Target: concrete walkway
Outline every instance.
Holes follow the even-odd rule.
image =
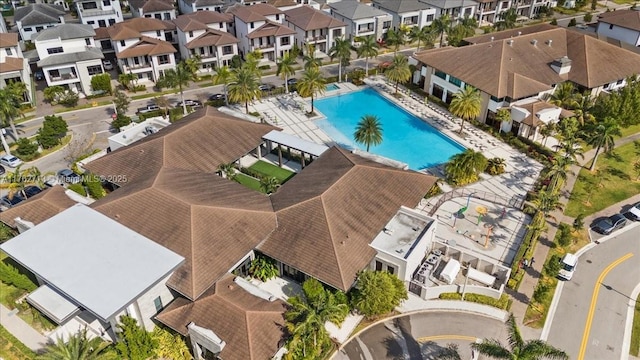
[[[10,310],[3,305],[0,304],[0,324],[10,332],[14,336],[25,345],[32,350],[36,352],[41,352],[46,346],[48,339],[43,335],[34,329],[18,316],[16,310]]]

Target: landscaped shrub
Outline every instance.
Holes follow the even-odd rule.
[[[558,228],[559,232],[558,237],[558,243],[561,247],[565,247],[571,244],[572,240],[571,229],[569,225],[564,223],[561,223]]]
[[[79,99],[79,95],[71,91],[67,91],[59,97],[58,103],[63,105],[67,107],[73,107],[77,106]]]
[[[111,94],[112,92],[111,76],[107,72],[102,74],[94,75],[91,79],[91,87],[94,92],[101,92]]]
[[[440,194],[443,193],[442,189],[439,187],[437,183],[435,183],[430,189],[424,197],[426,199],[427,199]]]
[[[568,26],[569,27],[575,27],[577,24],[577,22],[575,18],[573,18],[569,21]]]
[[[0,281],[6,284],[11,285],[17,288],[30,292],[36,289],[37,287],[28,277],[21,273],[20,273],[18,269],[11,265],[4,262],[0,261]]]
[[[505,171],[506,164],[504,159],[502,158],[495,157],[488,160],[487,166],[485,170],[486,173],[490,175],[496,175],[503,174]]]
[[[561,260],[559,256],[554,254],[549,258],[547,262],[543,267],[545,274],[546,275],[553,278],[557,277],[561,268],[561,264],[560,260]]]
[[[144,85],[136,85],[132,87],[132,91],[135,93],[135,92],[146,91],[146,86]]]
[[[487,305],[498,308],[504,310],[508,310],[511,306],[512,301],[506,293],[503,293],[499,299],[484,295],[472,293],[466,293],[465,296],[465,301],[477,303]],[[446,300],[461,300],[463,296],[459,293],[443,293],[439,295],[439,299]]]
[[[38,151],[38,144],[26,138],[21,138],[16,141],[17,147],[16,152],[20,157],[23,161],[28,161],[34,158]]]
[[[370,318],[374,316],[385,314],[390,312],[404,300],[408,298],[407,290],[402,281],[396,276],[384,271],[374,271],[366,270],[359,273],[355,287],[351,291],[351,299],[352,307],[356,309],[362,314]]]
[[[82,184],[78,183],[74,184],[72,184],[68,185],[68,189],[73,191],[85,197],[87,196],[87,194],[85,188]]]
[[[583,18],[584,22],[588,23],[592,21],[593,16],[592,13],[589,13],[585,14]]]
[[[264,282],[270,279],[277,277],[279,274],[278,268],[273,261],[263,256],[257,256],[251,263],[249,270],[249,275],[259,280]]]
[[[106,196],[106,190],[104,189],[100,180],[97,176],[88,176],[84,182],[84,185],[89,194],[89,196],[95,199],[99,199]]]
[[[131,123],[131,118],[125,115],[119,114],[118,114],[116,118],[112,121],[111,125],[115,130],[120,131],[120,127],[121,128]]]
[[[42,126],[38,131],[37,141],[43,148],[48,149],[60,144],[61,139],[67,134],[68,128],[66,121],[60,116],[50,115],[52,116],[45,116]]]

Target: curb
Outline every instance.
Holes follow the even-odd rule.
[[[23,163],[26,165],[36,166],[32,164],[46,158],[63,150],[70,145],[74,138],[73,131],[70,131],[70,135],[71,137],[69,141],[66,145],[62,146],[61,148],[46,155],[28,162]]]
[[[554,293],[544,325],[540,336],[540,340],[547,341],[548,337],[555,314],[559,302],[559,298],[561,295],[564,284],[564,281],[559,280]]]
[[[636,300],[640,294],[640,283],[638,283],[632,292],[628,303],[629,305],[627,310],[626,323],[624,335],[622,345],[622,353],[621,360],[626,360],[630,358],[630,354],[629,354],[631,343],[631,339],[632,329],[634,317],[634,311],[636,304]]]

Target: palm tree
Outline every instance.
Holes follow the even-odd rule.
[[[123,87],[128,90],[131,90],[136,85],[135,83],[137,79],[137,76],[130,72],[131,73],[124,73],[119,75],[118,80]]]
[[[385,35],[385,43],[389,46],[393,46],[394,50],[394,55],[396,55],[398,50],[400,46],[405,44],[406,41],[404,33],[399,30],[389,29]]]
[[[173,69],[166,70],[164,74],[158,81],[159,85],[164,87],[164,86],[179,90],[181,100],[183,109],[183,114],[186,115],[187,113],[187,109],[186,104],[184,100],[184,87],[187,87],[191,81],[195,80],[195,75],[189,65],[184,61],[182,61]]]
[[[212,79],[214,85],[224,84],[223,89],[225,97],[225,103],[227,106],[229,105],[228,100],[228,84],[232,81],[233,77],[233,73],[228,66],[224,66],[217,69],[215,74]]]
[[[546,359],[555,359],[568,360],[569,358],[566,353],[553,347],[542,340],[536,340],[524,341],[517,326],[515,318],[512,313],[507,321],[508,340],[508,344],[505,348],[498,340],[492,339],[485,339],[480,343],[472,343],[471,347],[479,353],[493,358],[500,359],[522,360],[527,359],[535,360]]]
[[[232,101],[240,102],[244,102],[245,106],[245,110],[247,114],[249,113],[248,102],[261,96],[261,90],[259,89],[260,83],[259,78],[251,67],[247,66],[242,66],[242,67],[233,71],[233,81],[229,86],[229,96]]]
[[[435,34],[431,30],[430,28],[426,26],[421,28],[416,26],[410,30],[409,36],[412,41],[417,41],[417,50],[415,51],[420,51],[421,42],[424,42],[427,48],[432,47],[435,38]]]
[[[583,127],[587,123],[591,123],[595,122],[595,117],[591,113],[594,109],[595,101],[587,94],[582,95],[576,94],[572,110],[576,114],[576,118]]]
[[[0,189],[7,189],[9,198],[13,198],[17,193],[24,199],[28,198],[25,192],[25,188],[30,185],[36,185],[40,187],[44,187],[42,181],[43,177],[40,171],[37,167],[32,167],[22,170],[20,165],[12,172],[8,172],[0,183]]]
[[[543,146],[546,146],[546,142],[548,138],[549,137],[555,134],[556,128],[556,127],[555,123],[550,123],[540,127],[539,132],[543,137],[543,143],[542,141]]]
[[[305,53],[306,53],[303,57],[304,65],[304,69],[306,70],[310,68],[319,68],[322,64],[322,59],[318,58],[315,57],[315,47],[311,44],[307,44]]]
[[[605,152],[609,152],[614,149],[615,143],[614,136],[621,136],[620,127],[616,120],[608,116],[603,122],[595,126],[592,134],[587,141],[588,144],[596,146],[596,152],[589,170],[593,171],[600,151],[603,147]]]
[[[23,116],[20,106],[24,99],[24,94],[26,91],[26,85],[21,82],[13,82],[3,89],[0,89],[0,115],[2,122],[6,123],[11,127],[13,138],[18,139],[19,137],[14,120],[18,117]]]
[[[462,134],[464,127],[465,121],[476,118],[480,115],[481,107],[481,99],[480,92],[471,86],[467,86],[455,93],[450,105],[449,109],[452,114],[463,119],[459,133]]]
[[[351,55],[351,45],[349,40],[339,38],[334,40],[334,44],[329,50],[329,55],[333,61],[333,59],[337,58],[339,62],[339,73],[338,82],[342,82],[342,65],[348,66]]]
[[[277,71],[276,75],[282,76],[285,86],[285,93],[289,93],[288,86],[288,80],[289,76],[295,75],[295,70],[293,66],[296,62],[295,58],[289,51],[282,56],[277,63]]]
[[[262,177],[260,180],[260,186],[263,191],[267,194],[271,194],[275,192],[278,188],[280,184],[277,178],[272,176],[268,177]]]
[[[378,145],[382,143],[382,127],[379,118],[373,115],[364,115],[358,124],[354,133],[354,140],[358,143],[366,145],[366,150],[368,153],[371,145]]]
[[[365,72],[367,78],[368,76],[369,58],[374,58],[378,56],[378,52],[379,46],[373,35],[372,35],[361,38],[359,47],[356,50],[358,57],[365,57]]]
[[[234,180],[234,179],[236,175],[236,168],[234,164],[232,163],[224,163],[218,166],[218,170],[221,176],[230,180]]]
[[[531,201],[535,208],[542,213],[545,218],[554,218],[548,214],[553,211],[558,210],[562,210],[563,207],[559,200],[559,194],[555,191],[550,191],[548,190],[539,192],[536,198]]]
[[[256,76],[259,78],[263,75],[259,67],[259,62],[263,59],[263,55],[261,51],[258,49],[252,52],[248,53],[245,58],[246,58],[246,60],[244,64],[244,66],[255,72]]]
[[[192,75],[193,73],[194,81],[198,79],[197,75],[198,71],[202,68],[202,63],[200,55],[196,54],[197,55],[192,55],[188,58],[184,60],[186,70],[187,69]]]
[[[446,347],[440,350],[437,355],[437,359],[440,360],[462,360],[462,358],[460,354],[459,355],[458,345],[454,343],[450,343],[446,345]]]
[[[496,22],[495,26],[496,30],[500,31],[515,28],[518,16],[515,8],[510,8],[499,15],[500,21]]]
[[[440,36],[440,40],[439,45],[441,48],[443,45],[443,40],[444,34],[448,32],[451,26],[451,20],[449,15],[443,15],[435,19],[431,25],[431,27],[434,33],[435,34]]]
[[[576,164],[576,162],[573,158],[569,157],[562,156],[556,155],[547,171],[546,176],[551,179],[550,188],[555,191],[560,183],[560,179],[564,183],[567,179],[567,174],[575,174],[570,169],[571,166]]]
[[[166,118],[168,114],[168,109],[170,106],[170,102],[165,96],[161,95],[156,97],[155,98],[154,96],[153,101],[158,107],[162,108],[164,113],[164,117]]]
[[[502,131],[502,123],[511,123],[511,113],[509,109],[507,108],[502,108],[497,111],[495,118],[496,120],[500,121],[501,125],[500,127],[500,131]]]
[[[386,69],[386,75],[389,80],[396,83],[395,90],[395,94],[397,94],[398,90],[399,83],[408,81],[411,77],[411,71],[409,66],[407,57],[400,54],[399,55],[395,55],[390,66]]]
[[[325,92],[326,86],[326,81],[320,72],[319,68],[311,67],[303,72],[302,78],[300,80],[297,84],[297,89],[301,96],[306,97],[311,97],[311,113],[315,112],[314,111],[314,98],[315,94],[321,94]]]
[[[576,96],[575,89],[573,83],[569,82],[565,82],[558,85],[550,96],[548,96],[548,102],[557,106],[567,109],[571,109],[575,107],[576,103]]]
[[[87,330],[83,329],[73,336],[70,337],[67,342],[60,338],[53,344],[48,345],[44,353],[37,358],[43,360],[109,360],[118,358],[117,354],[111,350],[109,343],[105,342],[99,337],[95,337],[90,340],[87,336]]]

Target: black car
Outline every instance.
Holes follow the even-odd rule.
[[[209,96],[209,100],[212,101],[219,100],[223,100],[225,99],[225,95],[223,94],[217,93],[219,94],[213,94]]]
[[[45,78],[44,74],[42,70],[38,70],[34,73],[34,77],[36,81],[41,81],[45,79]]]
[[[276,86],[272,84],[264,83],[259,85],[259,89],[262,91],[270,91],[276,88]]]
[[[72,170],[68,169],[64,169],[59,171],[58,171],[57,175],[61,181],[66,183],[73,184],[81,182],[81,176],[73,172]]]
[[[9,195],[0,198],[0,207],[11,208],[17,205],[24,200],[20,195],[16,193],[11,197],[7,196]]]
[[[43,191],[40,187],[36,186],[26,186],[24,189],[24,196],[25,194],[27,199],[38,194]]]
[[[298,80],[295,78],[291,78],[287,80],[287,84],[289,85],[293,85],[297,84]]]
[[[616,214],[601,220],[595,225],[593,229],[598,232],[604,235],[608,235],[617,230],[622,228],[626,225],[627,219],[621,214]]]

